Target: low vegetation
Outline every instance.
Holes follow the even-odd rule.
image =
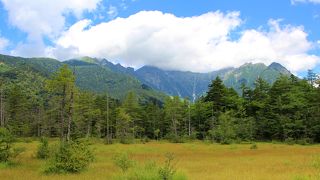
[[[93,153],[89,147],[87,143],[79,141],[73,141],[69,142],[64,142],[60,143],[59,147],[53,155],[53,156],[50,160],[48,165],[45,170],[46,173],[77,173],[82,171],[89,166],[90,163],[94,160],[94,156]]]
[[[13,146],[14,140],[13,136],[8,130],[4,128],[0,128],[0,163],[8,163],[18,156],[20,154],[26,149],[22,147],[14,148]]]
[[[155,161],[149,160],[147,161],[143,164],[136,162],[129,157],[127,153],[121,153],[114,156],[114,164],[122,170],[120,174],[116,174],[113,179],[121,179],[125,180],[129,179],[144,180],[183,180],[187,179],[186,175],[180,172],[177,172],[176,165],[174,162],[174,155],[170,153],[165,154],[166,159],[163,165],[158,165]]]
[[[41,159],[45,159],[49,158],[50,154],[49,144],[48,143],[48,139],[43,137],[40,140],[40,144],[37,151],[37,158]]]
[[[201,179],[205,180],[218,179],[240,179],[238,180],[257,179],[292,180],[299,178],[313,180],[317,179],[319,172],[319,159],[320,145],[314,145],[305,146],[297,145],[288,145],[281,143],[256,143],[257,149],[252,150],[250,143],[242,144],[222,145],[214,143],[207,143],[196,141],[176,144],[163,141],[154,141],[144,144],[122,144],[116,143],[107,145],[101,140],[94,140],[89,147],[94,150],[95,161],[90,161],[90,165],[78,173],[72,173],[56,171],[48,174],[43,172],[44,168],[48,167],[48,163],[51,159],[46,160],[38,159],[34,157],[40,143],[39,141],[25,142],[14,143],[14,147],[26,147],[26,151],[19,155],[18,165],[14,166],[0,167],[0,179],[41,179],[45,180],[58,179],[73,179],[77,180],[82,179],[124,179],[128,178],[137,179],[143,179],[146,177],[156,179],[161,175],[167,177],[173,174],[173,179]],[[120,164],[127,170],[123,171],[115,161],[116,156],[121,157]],[[60,143],[56,140],[49,139],[49,144],[54,145]],[[167,156],[168,152],[174,154],[174,158]],[[64,156],[67,162],[68,157]],[[71,171],[75,172],[73,167]]]
[[[0,162],[8,163],[22,152],[24,147],[29,149],[20,162],[21,168],[5,168],[0,170],[0,179],[11,177],[17,179],[22,177],[11,176],[13,172],[27,179],[79,178],[78,173],[85,179],[107,179],[113,177],[125,179],[200,179],[239,179],[243,178],[260,179],[261,177],[269,179],[289,179],[295,177],[314,177],[317,166],[308,167],[311,161],[310,156],[320,149],[316,144],[320,142],[320,86],[320,80],[310,76],[308,80],[301,80],[294,76],[280,76],[272,86],[260,77],[256,80],[254,90],[243,85],[241,96],[232,88],[227,88],[219,77],[212,81],[206,94],[193,103],[189,100],[178,97],[167,97],[162,103],[156,99],[139,99],[134,92],[130,92],[121,100],[112,98],[108,95],[82,91],[76,86],[76,73],[65,64],[49,78],[41,77],[24,69],[0,73]],[[57,146],[56,150],[51,148],[48,141],[44,138],[37,144],[29,137],[52,137],[60,139],[49,143]],[[159,158],[169,151],[175,154],[175,158],[171,155],[167,155],[164,164]],[[281,142],[278,144],[253,143],[254,142]],[[83,138],[97,140],[94,142],[82,141]],[[22,142],[16,143],[14,137],[22,138]],[[118,152],[124,152],[124,148],[128,154],[114,154]],[[46,168],[39,173],[40,165]],[[96,152],[92,152],[92,147],[98,148]],[[146,162],[151,159],[155,162]]]

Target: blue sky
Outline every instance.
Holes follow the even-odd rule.
[[[303,76],[308,68],[320,73],[320,0],[216,0],[80,0],[58,1],[42,0],[1,0],[0,7],[0,53],[30,57],[35,56],[43,56],[52,57],[62,60],[86,55],[101,58],[106,58],[114,62],[118,62],[128,66],[139,67],[143,65],[153,65],[165,69],[189,70],[203,72],[231,66],[239,66],[246,62],[262,62],[266,64],[277,61],[284,65],[293,72]]]

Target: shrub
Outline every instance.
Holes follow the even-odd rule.
[[[254,142],[250,147],[250,149],[258,149],[258,147]]]
[[[134,165],[134,161],[130,159],[127,153],[118,153],[120,154],[116,154],[113,158],[114,164],[122,170],[122,172],[126,172],[128,169]]]
[[[135,141],[134,137],[130,135],[126,136],[121,136],[119,140],[120,143],[123,144],[133,144]]]
[[[212,139],[222,144],[229,144],[233,143],[236,138],[235,124],[235,120],[234,119],[230,113],[231,112],[226,112],[228,113],[221,114],[218,119],[218,125],[213,129],[208,131],[208,133],[211,138]]]
[[[150,139],[149,138],[145,136],[146,137],[141,138],[140,142],[141,140],[141,144],[142,142],[144,144],[150,142]]]
[[[161,132],[160,129],[156,129],[155,131],[154,129],[154,137],[157,139],[155,140],[159,140],[160,132]]]
[[[134,167],[127,172],[116,176],[114,179],[125,180],[131,179],[132,180],[159,180],[160,178],[159,179],[158,169],[155,162],[151,161],[147,161],[144,166],[139,165]]]
[[[176,172],[175,164],[173,164],[174,156],[173,154],[169,153],[167,155],[166,153],[166,158],[164,166],[159,168],[159,174],[161,179],[166,180],[172,179],[174,175]]]
[[[168,140],[170,141],[168,142],[175,143],[184,143],[185,141],[186,140],[182,137],[178,135],[172,134],[173,133],[166,135],[165,139],[166,138]]]
[[[10,152],[12,147],[11,148],[13,141],[13,137],[10,132],[6,129],[4,128],[0,128],[0,162],[7,162],[10,156]]]
[[[302,145],[308,145],[313,143],[312,140],[313,139],[307,138],[302,138],[304,139],[300,139],[296,141],[297,144]]]
[[[14,141],[14,139],[12,135],[8,130],[4,128],[0,128],[0,162],[7,162],[11,159],[9,158],[14,158],[18,156],[20,154],[26,149],[24,148],[12,148],[12,145]]]
[[[47,159],[49,156],[50,151],[49,148],[48,140],[45,138],[41,138],[40,140],[40,144],[37,151],[37,158],[42,159]]]
[[[285,143],[289,145],[294,145],[295,144],[295,140],[292,138],[290,137],[285,139]]]
[[[144,165],[136,164],[130,168],[126,169],[126,171],[122,171],[122,174],[119,174],[114,177],[114,179],[123,180],[129,180],[127,179],[134,180],[185,180],[188,178],[184,174],[180,172],[176,173],[176,170],[173,163],[173,159],[174,159],[172,154],[167,154],[166,156],[167,158],[163,167],[159,167],[154,161],[147,161]]]
[[[76,173],[81,171],[88,167],[89,164],[94,160],[94,156],[88,144],[84,142],[79,141],[75,141],[73,142],[69,142],[61,143],[58,149],[54,154],[54,155],[50,161],[48,166],[45,170],[46,173]]]

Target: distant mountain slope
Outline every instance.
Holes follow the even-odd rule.
[[[261,63],[256,64],[248,63],[238,68],[229,68],[221,70],[208,73],[195,73],[191,72],[171,71],[167,71],[156,68],[155,67],[145,66],[135,71],[134,75],[144,83],[156,89],[158,89],[171,95],[178,95],[182,97],[187,97],[192,98],[198,97],[207,92],[208,86],[212,80],[218,76],[220,76],[226,86],[234,88],[237,92],[241,93],[241,84],[243,83],[247,86],[253,88],[255,80],[259,77],[261,77],[270,83],[272,83],[281,75],[290,75],[291,73],[281,65],[277,63],[272,63],[269,67]]]
[[[9,70],[13,68],[28,71],[36,72],[47,78],[63,64],[68,64],[75,72],[77,77],[76,82],[77,86],[84,90],[99,92],[108,92],[115,98],[123,98],[128,91],[134,91],[143,99],[149,98],[162,99],[166,96],[162,92],[171,95],[176,95],[182,97],[188,97],[193,100],[206,93],[208,86],[215,77],[220,76],[226,86],[234,88],[237,92],[241,93],[241,83],[249,87],[253,88],[255,80],[260,76],[271,84],[281,75],[290,75],[291,73],[284,67],[278,63],[273,63],[268,66],[261,63],[254,64],[247,63],[237,68],[228,68],[208,73],[200,73],[177,71],[168,71],[150,66],[144,66],[134,72],[133,68],[123,66],[119,64],[114,64],[105,59],[98,59],[87,57],[60,62],[54,59],[46,58],[25,58],[0,55],[0,72]]]
[[[106,67],[96,64],[89,63],[78,60],[71,60],[63,62],[67,64],[72,68],[74,68],[75,72],[77,78],[76,83],[81,89],[100,93],[104,92],[108,92],[114,97],[122,99],[129,91],[134,91],[141,97],[145,99],[146,98],[164,99],[165,95],[163,93],[153,90],[147,86],[143,84],[136,78],[126,74],[116,72]]]
[[[138,79],[143,83],[153,88],[171,95],[176,95],[182,97],[188,97],[191,99],[195,99],[206,93],[208,86],[217,76],[221,77],[225,85],[233,88],[239,93],[241,93],[241,86],[243,83],[247,86],[253,88],[255,80],[259,77],[261,77],[271,84],[281,75],[291,75],[291,73],[284,67],[280,64],[275,62],[267,66],[262,63],[252,64],[254,63],[247,63],[237,68],[228,68],[207,73],[199,73],[179,71],[167,71],[151,66],[144,66],[134,72],[134,69],[129,67],[124,67],[119,64],[114,64],[105,59],[98,59],[87,57],[85,57],[80,59],[83,61],[97,64],[117,73],[125,74],[136,77]]]
[[[76,60],[72,60],[63,62],[53,59],[45,58],[25,58],[2,55],[0,55],[0,71],[6,72],[11,70],[28,71],[26,72],[36,73],[44,77],[44,78],[48,78],[52,73],[58,70],[58,68],[64,64],[68,64],[75,72],[77,77],[76,82],[77,86],[81,89],[100,93],[104,92],[108,92],[112,97],[120,99],[124,97],[128,91],[133,91],[137,93],[141,100],[153,98],[159,100],[164,100],[165,94],[156,91],[152,89],[146,85],[142,83],[136,78],[126,74],[116,72],[106,67],[95,64],[88,62]]]

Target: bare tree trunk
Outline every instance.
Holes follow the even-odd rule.
[[[70,141],[71,129],[71,125],[73,117],[73,111],[74,95],[74,91],[75,90],[71,89],[70,102],[68,116],[68,124],[67,137],[67,141]]]
[[[107,94],[107,133],[106,137],[107,139],[107,143],[110,144],[111,142],[110,143],[111,139],[110,136],[110,132],[109,117],[109,97]]]
[[[61,106],[60,113],[61,119],[60,126],[61,130],[60,134],[61,133],[60,137],[63,142],[64,138],[64,122],[65,124],[64,115],[65,108],[66,94],[66,87],[64,84],[63,91],[63,96],[62,94],[63,98],[62,96]]]
[[[214,126],[214,105],[212,105],[212,116],[211,127],[213,130]]]
[[[3,89],[1,89],[0,92],[0,123],[1,127],[4,127],[5,126],[4,117],[4,109],[3,94]]]
[[[41,113],[39,112],[41,112],[39,107],[38,106],[37,113],[38,114],[37,121],[37,136],[40,137],[42,135],[41,130]]]
[[[177,133],[177,128],[176,121],[174,117],[172,117],[172,120],[174,133],[177,137],[178,134]]]
[[[188,112],[188,134],[190,138],[191,134],[191,113],[190,110],[191,112],[190,107],[190,103],[189,101]]]
[[[91,121],[88,121],[87,128],[86,138],[89,138],[91,133]]]

